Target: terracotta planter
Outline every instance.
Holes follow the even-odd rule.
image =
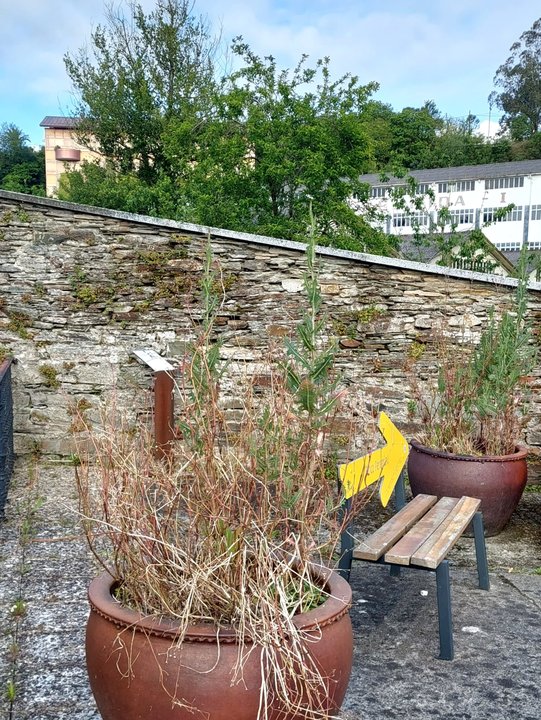
[[[237,660],[238,649],[232,629],[222,629],[217,633],[212,625],[193,626],[181,644],[175,645],[176,626],[173,622],[148,619],[124,607],[112,597],[113,579],[104,573],[94,580],[89,587],[90,614],[87,626],[86,643],[87,665],[91,687],[103,720],[193,720],[198,717],[210,720],[257,720],[260,695],[260,668],[261,652],[256,646],[247,655],[242,679],[233,680],[232,670]],[[339,708],[344,698],[351,670],[353,647],[351,623],[348,612],[351,601],[351,590],[348,583],[333,572],[318,567],[317,572],[332,595],[321,607],[295,617],[295,624],[307,631],[314,630],[312,642],[307,643],[307,650],[317,663],[324,677],[329,678],[327,691],[321,700],[332,715]],[[301,720],[304,714],[279,712],[274,706],[269,714],[269,720]],[[191,707],[183,707],[174,703],[174,699],[186,701]]]
[[[408,475],[413,495],[423,493],[440,496],[460,497],[464,495],[480,498],[486,536],[495,535],[503,529],[509,520],[521,497],[527,480],[526,450],[518,448],[514,454],[503,456],[483,456],[479,457],[456,455],[427,448],[415,441],[410,441],[411,449],[408,460]]]

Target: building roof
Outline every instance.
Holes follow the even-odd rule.
[[[429,183],[462,180],[481,180],[499,177],[536,174],[541,174],[541,159],[529,160],[487,164],[481,165],[467,165],[463,166],[409,171],[408,175],[414,178],[419,182],[425,182]],[[363,174],[359,180],[374,185],[396,185],[404,182],[404,178],[389,177],[386,181],[382,181],[382,174]]]
[[[40,127],[50,128],[65,129],[71,129],[77,126],[79,118],[60,116],[47,116],[40,122]]]

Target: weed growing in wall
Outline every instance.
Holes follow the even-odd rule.
[[[44,364],[39,367],[39,372],[43,379],[45,386],[54,389],[60,388],[60,382],[57,375],[57,371],[52,365],[48,364]]]
[[[27,329],[31,326],[31,317],[25,313],[18,311],[8,312],[9,321],[8,330],[17,333],[21,339],[30,339],[30,334]]]

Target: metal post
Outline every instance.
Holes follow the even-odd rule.
[[[405,481],[405,474],[404,470],[402,470],[396,484],[395,483],[394,493],[395,511],[400,511],[406,504]]]
[[[406,505],[405,482],[405,472],[402,470],[396,483],[394,489],[394,497],[395,511],[398,512]],[[394,577],[400,577],[401,573],[401,569],[399,565],[390,564],[390,575]]]
[[[154,377],[154,427],[156,447],[158,455],[162,457],[169,455],[172,449],[172,443],[174,435],[173,429],[174,415],[174,394],[173,396],[174,385],[173,378],[169,372],[165,371],[157,371]]]
[[[353,557],[354,541],[352,523],[350,517],[352,500],[349,498],[342,501],[339,518],[343,527],[340,539],[341,540],[340,555],[337,572],[346,580],[349,581]],[[338,488],[340,492],[342,488],[339,473],[338,471]]]
[[[476,553],[479,587],[484,590],[490,590],[490,585],[484,531],[482,512],[479,511],[475,513],[473,520],[473,527]]]
[[[439,629],[440,649],[439,658],[445,660],[452,660],[454,656],[453,639],[452,618],[450,588],[449,565],[448,560],[443,560],[436,570],[438,612]]]
[[[136,357],[154,371],[154,406],[153,410],[156,450],[158,457],[168,457],[172,449],[174,434],[174,382],[172,373],[174,366],[151,349],[142,349],[132,351]]]

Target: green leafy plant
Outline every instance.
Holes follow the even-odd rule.
[[[10,611],[12,617],[16,618],[20,618],[25,616],[27,611],[26,604],[23,599],[17,598],[13,605],[11,606]]]
[[[426,393],[415,374],[410,374],[413,398],[424,429],[420,440],[426,445],[454,453],[478,455],[505,455],[513,452],[520,436],[530,375],[536,363],[537,353],[531,324],[527,318],[527,289],[526,256],[523,252],[520,264],[520,274],[511,310],[506,310],[498,318],[492,309],[478,343],[474,345],[463,341],[459,348],[451,347],[449,339],[442,335],[437,340],[438,380]]]
[[[6,699],[9,703],[13,703],[17,696],[17,688],[14,680],[10,679],[6,683],[5,693],[4,694]]]

